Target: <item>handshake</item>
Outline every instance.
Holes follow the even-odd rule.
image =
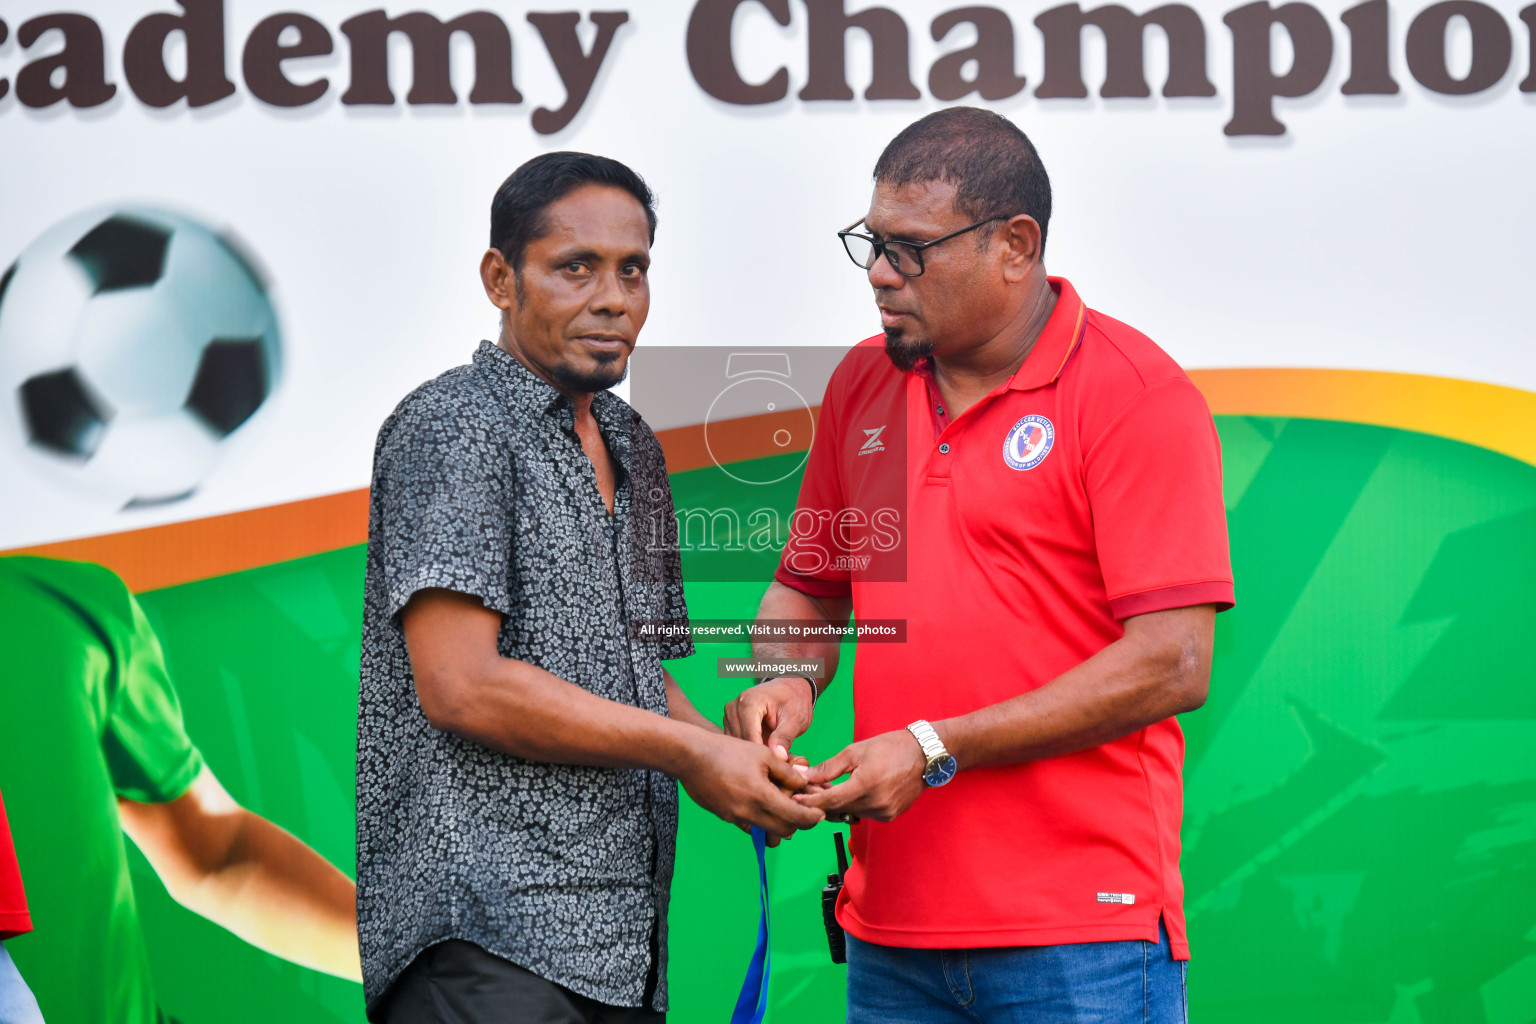
[[[826,819],[870,818],[887,822],[906,810],[925,789],[922,777],[925,761],[920,744],[905,730],[897,730],[851,744],[829,760],[812,767],[806,758],[790,754],[792,743],[810,726],[814,692],[803,677],[772,678],[747,690],[725,707],[724,733],[706,732],[698,738],[689,761],[677,776],[692,799],[708,811],[743,828],[758,826],[765,830],[770,846]]]

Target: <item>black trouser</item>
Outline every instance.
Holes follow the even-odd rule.
[[[663,1024],[666,1015],[648,1008],[615,1007],[575,993],[464,940],[447,940],[422,951],[392,985],[383,1013],[384,1024]],[[647,985],[646,1003],[654,992],[655,956],[652,957],[652,981]]]

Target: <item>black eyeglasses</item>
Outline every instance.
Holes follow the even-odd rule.
[[[976,229],[990,222],[1009,219],[1000,215],[982,220],[930,241],[918,242],[899,240],[880,241],[868,235],[853,232],[852,228],[863,222],[863,218],[838,233],[847,253],[854,264],[867,272],[873,265],[878,256],[883,254],[892,267],[904,277],[913,278],[923,275],[925,268],[922,252],[926,249]]]

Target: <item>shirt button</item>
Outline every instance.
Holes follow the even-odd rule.
[[[948,454],[950,451],[950,445],[947,443],[941,443],[938,450],[942,454]]]
[[[937,414],[942,415],[944,414],[944,407],[941,405],[936,405],[935,410]]]

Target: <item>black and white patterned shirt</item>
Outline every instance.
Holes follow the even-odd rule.
[[[631,620],[687,621],[677,552],[657,551],[632,524],[671,517],[672,502],[662,451],[653,433],[626,403],[605,391],[594,396],[591,410],[618,470],[614,509],[610,516],[574,427],[573,405],[504,350],[482,341],[471,362],[412,391],[382,427],[375,451],[366,573],[358,743],[358,922],[367,1005],[372,1018],[391,983],[422,949],[448,938],[464,939],[576,992],[612,1005],[641,1006],[652,964],[652,931],[659,954],[653,1009],[666,1009],[666,914],[674,858],[678,799],[676,782],[660,772],[549,764],[507,755],[431,727],[419,705],[398,614],[417,590],[438,587],[476,596],[504,617],[497,642],[500,655],[529,662],[606,699],[668,714],[661,660],[692,654],[689,639],[658,644],[631,640]]]

